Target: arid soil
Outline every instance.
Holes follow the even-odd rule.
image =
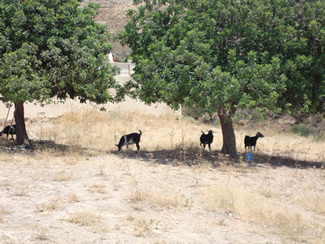
[[[180,161],[166,157],[159,160],[150,160],[144,155],[160,153],[140,152],[137,156],[131,149],[128,153],[102,152],[78,150],[72,153],[65,153],[63,148],[48,147],[47,152],[37,152],[32,154],[12,153],[2,153],[0,160],[1,167],[0,176],[0,243],[325,243],[324,170],[311,168],[299,169],[282,166],[276,167],[262,164],[258,165],[220,163],[216,165],[206,162],[190,167]]]

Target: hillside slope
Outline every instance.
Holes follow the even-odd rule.
[[[106,25],[108,30],[112,35],[116,34],[120,31],[123,30],[128,20],[126,14],[126,10],[129,9],[134,8],[132,0],[119,0],[121,1],[115,0],[85,0],[81,3],[83,7],[89,3],[95,3],[101,6],[99,15],[96,19],[98,22]],[[126,47],[121,46],[118,42],[113,42],[114,46],[114,54],[119,60],[123,60],[130,53],[130,49]]]

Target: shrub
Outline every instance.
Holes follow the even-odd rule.
[[[307,137],[310,133],[310,128],[304,125],[298,125],[300,124],[296,125],[295,125],[291,127],[291,132],[296,133],[294,134],[299,134],[301,136]]]

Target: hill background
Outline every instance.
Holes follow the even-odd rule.
[[[126,10],[134,8],[133,4],[133,0],[83,0],[81,6],[85,6],[89,3],[95,3],[101,5],[99,17],[98,15],[96,19],[99,23],[106,25],[109,32],[113,35],[117,34],[119,31],[123,30],[128,20],[126,14]],[[119,61],[123,61],[130,52],[130,50],[128,47],[124,47],[117,42],[112,41],[114,48],[113,52]]]

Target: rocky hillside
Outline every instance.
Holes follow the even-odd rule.
[[[82,0],[82,7],[89,3],[93,3],[100,4],[101,8],[99,16],[96,18],[98,22],[107,25],[108,31],[112,34],[117,34],[121,30],[123,30],[126,23],[127,23],[128,19],[126,15],[126,10],[129,9],[134,8],[133,4],[133,0]],[[130,52],[129,48],[123,47],[117,42],[113,42],[114,46],[114,53],[117,58],[122,61]]]

